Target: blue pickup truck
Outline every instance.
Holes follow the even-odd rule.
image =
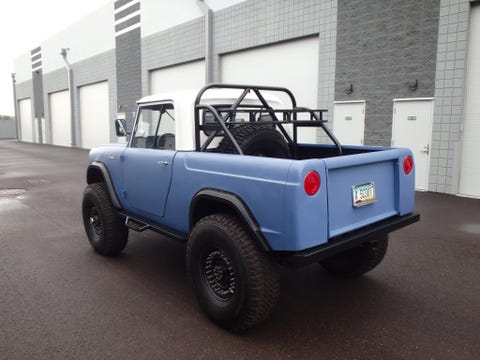
[[[181,91],[145,97],[139,101],[133,129],[130,133],[124,120],[115,121],[117,136],[127,136],[127,142],[96,147],[90,151],[82,210],[86,234],[95,251],[105,256],[116,256],[126,247],[129,231],[152,230],[185,243],[188,270],[201,308],[212,321],[231,331],[238,332],[249,328],[266,319],[273,309],[279,295],[279,266],[297,266],[319,263],[330,273],[343,277],[357,277],[373,269],[382,261],[387,249],[389,233],[419,220],[419,214],[414,212],[414,165],[412,153],[408,149],[359,146],[342,146],[326,125],[324,111],[298,107],[294,96],[287,88],[243,85],[210,84],[198,91]],[[304,142],[306,131],[326,140],[321,144]]]

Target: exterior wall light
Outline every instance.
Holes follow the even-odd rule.
[[[353,84],[350,84],[350,87],[345,90],[345,94],[349,95],[353,93],[354,89],[353,91]]]
[[[418,88],[418,81],[416,78],[414,83],[409,82],[408,85],[409,89],[412,91],[416,91]]]

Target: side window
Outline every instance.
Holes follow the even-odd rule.
[[[174,109],[173,104],[157,104],[153,105],[141,106],[139,110],[138,117],[130,147],[141,148],[171,150],[175,150],[175,130]]]
[[[160,122],[157,132],[156,148],[160,149],[169,150],[175,150],[175,125],[174,112],[173,105],[169,104],[165,106],[161,115]]]

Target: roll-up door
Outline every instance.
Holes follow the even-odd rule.
[[[69,92],[66,90],[49,94],[49,99],[51,123],[52,145],[71,146],[71,116]]]
[[[319,39],[314,37],[242,51],[221,56],[221,80],[225,83],[236,83],[287,87],[294,93],[298,105],[317,109],[319,56]],[[316,130],[312,128],[303,128],[300,133],[300,141],[315,142],[316,138]]]
[[[188,63],[155,70],[150,72],[150,94],[180,90],[199,88],[205,85],[205,61],[196,61],[194,62]]]
[[[96,145],[110,143],[110,128],[109,103],[108,82],[100,82],[94,84],[82,86],[79,89],[80,124],[81,130],[81,146],[84,148],[90,148]]]
[[[33,133],[32,118],[32,114],[31,99],[24,99],[19,101],[20,124],[21,130],[21,140],[28,142],[33,142]]]
[[[472,6],[469,41],[467,71],[465,111],[465,116],[463,132],[462,155],[459,186],[459,194],[468,196],[480,197],[480,163],[478,159],[480,154],[480,108],[478,105],[480,102],[480,6]]]

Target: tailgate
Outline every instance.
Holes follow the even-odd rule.
[[[325,159],[327,183],[328,213],[328,237],[331,238],[387,218],[396,215],[401,215],[413,211],[414,185],[414,170],[407,175],[403,169],[403,162],[406,156],[412,155],[408,149],[389,149],[381,151]]]

